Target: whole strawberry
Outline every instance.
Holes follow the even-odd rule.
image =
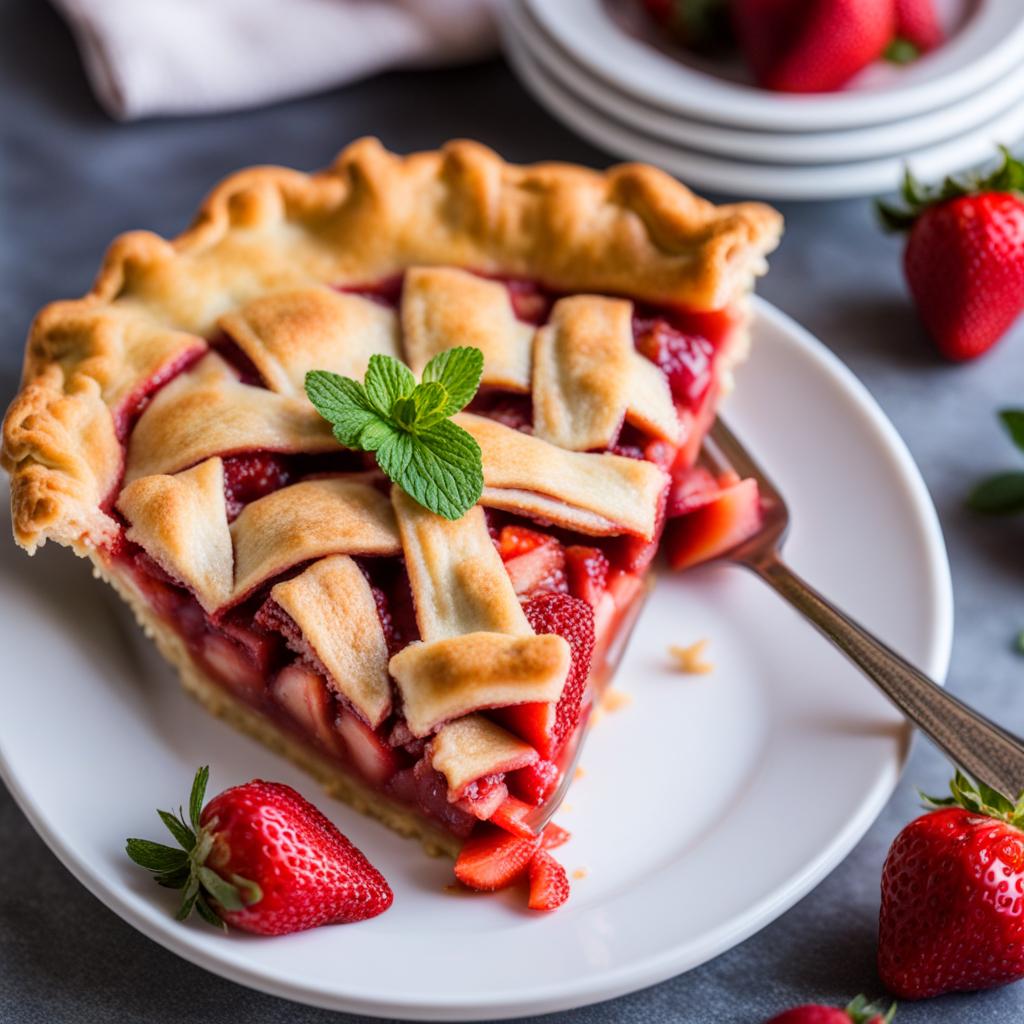
[[[989,177],[961,183],[948,178],[938,190],[922,190],[908,171],[903,188],[906,210],[878,204],[884,225],[891,230],[910,230],[904,255],[905,274],[920,317],[942,354],[957,362],[979,356],[1003,336],[1024,309],[1024,165],[1003,148],[1004,164]]]
[[[732,21],[738,43],[759,85],[772,90],[802,93],[831,91],[839,88],[857,73],[881,56],[892,39],[895,28],[895,0],[733,0]]]
[[[895,0],[896,28],[897,36],[911,45],[919,53],[927,52],[939,46],[944,40],[944,33],[934,8],[933,0]]]
[[[903,998],[923,998],[954,991],[969,991],[998,985],[1024,978],[1024,805],[1024,798],[1017,805],[985,786],[975,784],[958,772],[951,784],[952,797],[929,802],[938,808],[908,824],[892,844],[883,869],[878,958],[881,979],[892,993]]]
[[[287,785],[257,780],[226,790],[203,807],[210,769],[203,767],[196,772],[189,803],[189,815],[157,812],[181,848],[135,838],[127,839],[127,853],[134,862],[152,871],[159,885],[184,890],[177,918],[184,921],[194,908],[206,922],[222,928],[226,923],[260,935],[280,935],[331,923],[348,923],[376,916],[391,906],[393,895],[386,881],[361,853],[322,813]]]
[[[893,1019],[896,1008],[894,1004],[885,1012],[866,1002],[865,996],[858,996],[844,1009],[815,1005],[804,1005],[790,1009],[772,1018],[765,1024],[852,1024],[889,1024]]]

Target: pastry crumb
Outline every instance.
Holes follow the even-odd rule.
[[[563,803],[559,809],[562,812],[571,812],[573,808],[571,804]]]
[[[602,696],[600,704],[600,710],[604,712],[611,713],[615,712],[631,704],[633,699],[631,694],[624,692],[613,687],[608,687]]]
[[[671,645],[668,651],[675,661],[679,670],[687,674],[708,674],[714,670],[714,664],[703,657],[709,642],[706,637],[688,646]]]
[[[587,877],[587,870],[582,867],[575,869],[572,873],[572,878],[575,880],[581,880]]]
[[[582,766],[577,766],[574,771],[573,778],[574,781],[578,781],[584,777],[586,773]]]

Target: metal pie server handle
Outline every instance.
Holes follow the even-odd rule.
[[[1024,792],[1024,742],[950,694],[826,599],[775,556],[764,560],[743,560],[745,564],[766,582],[873,681],[900,710],[952,761],[978,780],[1012,799]]]

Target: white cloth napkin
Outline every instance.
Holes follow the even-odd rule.
[[[256,105],[328,88],[389,67],[431,66],[483,56],[495,46],[496,34],[492,6],[498,0],[53,0],[69,22],[79,44],[90,81],[102,105],[115,118],[127,120],[148,116],[205,113]]]

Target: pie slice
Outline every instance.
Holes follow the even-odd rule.
[[[245,170],[215,188],[190,230],[172,242],[139,231],[116,239],[88,296],[44,308],[30,331],[23,384],[3,424],[3,463],[11,477],[14,536],[30,553],[51,538],[89,559],[122,596],[192,693],[207,707],[301,764],[343,799],[436,850],[455,852],[482,821],[520,822],[520,801],[539,803],[557,784],[566,751],[612,667],[639,602],[667,517],[702,513],[722,533],[724,502],[709,511],[718,484],[694,465],[703,435],[747,345],[746,295],[781,233],[780,217],[754,202],[716,208],[654,168],[628,164],[600,173],[568,165],[511,166],[474,142],[399,158],[368,138],[348,147],[329,170],[310,176],[274,167]],[[484,487],[479,503],[455,522],[430,512],[388,481],[369,454],[343,449],[305,396],[302,381],[311,368],[361,377],[374,353],[403,358],[417,374],[438,352],[471,344],[483,353],[482,389],[456,420],[482,447]],[[706,549],[692,535],[675,546],[680,565]]]

